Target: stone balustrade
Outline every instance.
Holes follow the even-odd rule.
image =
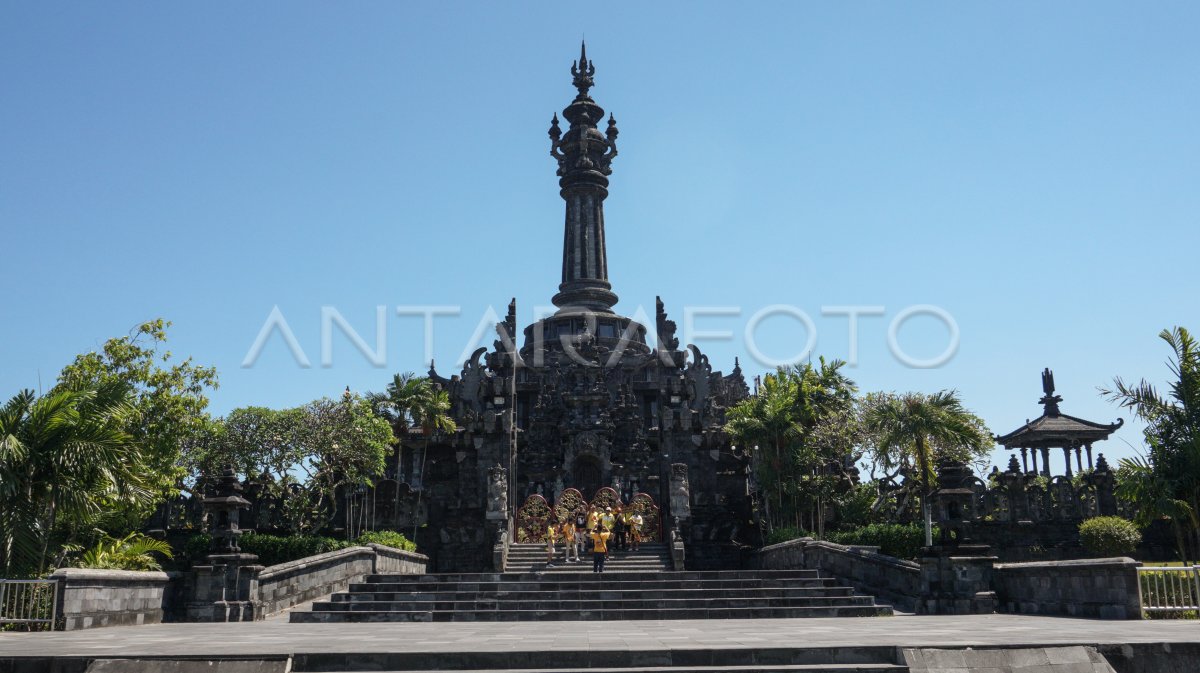
[[[921,594],[921,566],[916,563],[881,554],[875,548],[846,546],[810,538],[801,538],[765,547],[758,551],[755,566],[762,569],[812,569],[821,570],[851,583],[857,588],[889,601],[902,609],[913,610]]]
[[[1001,609],[1008,612],[1027,614],[1062,615],[1108,619],[1140,619],[1142,615],[1140,588],[1136,570],[1142,563],[1126,557],[1099,559],[1027,563],[995,564],[994,579]]]
[[[59,583],[59,613],[61,617],[61,629],[73,630],[107,626],[153,624],[162,622],[169,593],[168,586],[172,578],[166,572],[144,572],[100,569],[60,568],[49,577]]]

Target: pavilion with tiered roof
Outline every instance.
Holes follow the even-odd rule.
[[[1066,476],[1072,476],[1071,454],[1074,452],[1077,471],[1083,472],[1083,457],[1086,452],[1087,469],[1093,469],[1092,447],[1094,442],[1105,440],[1117,429],[1123,425],[1123,418],[1112,424],[1101,424],[1061,413],[1059,407],[1062,397],[1056,394],[1053,373],[1048,367],[1042,374],[1044,396],[1038,402],[1044,406],[1043,414],[1010,433],[995,437],[995,441],[1009,450],[1020,449],[1024,472],[1040,473],[1047,477],[1051,476],[1049,464],[1051,448],[1061,448],[1063,452]],[[1042,459],[1040,470],[1038,462],[1039,451]],[[1029,457],[1032,457],[1032,471],[1030,467]]]

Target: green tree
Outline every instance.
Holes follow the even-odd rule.
[[[81,354],[60,373],[58,388],[73,389],[119,384],[129,388],[134,413],[126,416],[125,430],[142,449],[145,462],[152,478],[147,485],[157,493],[160,499],[176,494],[185,474],[183,448],[194,444],[196,436],[204,432],[209,419],[206,411],[208,403],[207,392],[218,387],[216,369],[198,365],[190,358],[172,362],[172,353],[164,348],[170,322],[158,319],[139,325],[130,335],[106,341],[100,351]],[[138,526],[148,509],[130,512],[131,526]]]
[[[726,429],[737,443],[758,449],[755,460],[755,475],[768,530],[786,526],[803,529],[802,519],[805,511],[811,516],[812,529],[822,530],[824,517],[823,506],[839,487],[849,486],[842,470],[845,458],[852,454],[857,429],[854,421],[855,383],[840,372],[845,363],[839,360],[826,361],[822,358],[816,366],[811,363],[781,369],[765,376],[757,394],[729,409]]]
[[[102,515],[121,506],[140,508],[153,503],[156,475],[137,440],[128,431],[131,416],[136,415],[129,388],[121,381],[110,381],[100,385],[75,389],[60,387],[41,397],[26,389],[11,399],[0,409],[0,565],[6,575],[40,573],[52,562],[51,553],[60,551],[82,534],[90,534]]]
[[[279,410],[257,407],[240,408],[215,421],[191,452],[197,474],[212,474],[225,465],[232,465],[238,473],[254,480],[263,494],[281,505],[276,514],[284,526],[296,534],[322,531],[334,522],[330,518],[337,510],[335,499],[341,490],[371,484],[382,472],[392,434],[390,425],[376,414],[364,397],[347,393],[340,400],[323,398],[299,407]]]
[[[423,442],[420,472],[423,480],[425,471],[425,465],[429,444],[433,435],[444,432],[449,433],[456,431],[457,427],[454,419],[450,416],[451,402],[447,391],[438,387],[431,387],[428,394],[421,398],[419,402],[412,411],[414,421],[421,429],[423,436]],[[416,542],[417,526],[417,518],[414,511],[414,516],[412,540]],[[424,487],[417,492],[417,507],[419,507]]]
[[[1164,518],[1171,521],[1181,559],[1186,562],[1200,559],[1200,349],[1186,328],[1178,327],[1163,331],[1158,336],[1171,347],[1172,355],[1168,365],[1173,378],[1165,395],[1145,380],[1133,385],[1117,377],[1113,389],[1102,389],[1102,395],[1124,407],[1131,409],[1146,423],[1144,437],[1148,450],[1147,455],[1122,460],[1118,472],[1118,494],[1138,505],[1138,522],[1144,525],[1156,519]]]
[[[428,377],[418,377],[411,372],[393,374],[393,379],[387,386],[385,391],[368,393],[366,397],[377,414],[389,422],[394,432],[394,465],[398,481],[401,474],[401,455],[402,441],[408,436],[408,430],[416,425],[417,410],[427,404],[432,391]]]
[[[956,391],[942,391],[932,394],[910,392],[898,395],[885,393],[868,396],[863,413],[863,421],[871,438],[871,452],[874,460],[886,468],[895,467],[908,474],[919,490],[924,514],[927,545],[933,543],[928,498],[936,482],[935,465],[940,458],[951,458],[967,462],[988,452],[993,444],[992,435],[982,420],[964,407]]]
[[[388,448],[392,439],[392,430],[388,423],[376,415],[370,403],[360,395],[352,395],[348,390],[341,400],[325,398],[314,401],[302,407],[304,424],[300,440],[301,458],[299,465],[308,475],[310,484],[316,487],[317,500],[313,507],[318,511],[334,511],[334,499],[341,488],[370,485],[383,471]],[[347,535],[352,537],[352,526],[348,518],[345,522]]]

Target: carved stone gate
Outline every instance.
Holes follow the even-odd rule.
[[[643,517],[642,540],[648,542],[658,542],[662,540],[662,518],[660,508],[647,493],[637,493],[628,504],[624,503],[617,492],[608,486],[597,491],[590,502],[585,500],[581,492],[573,488],[565,489],[557,498],[553,506],[541,495],[535,494],[528,496],[524,504],[516,511],[515,534],[517,543],[534,543],[545,542],[547,526],[552,522],[556,523],[585,514],[592,509],[602,510],[608,507],[630,508]]]

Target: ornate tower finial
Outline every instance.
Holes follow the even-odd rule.
[[[557,160],[561,196],[566,202],[566,213],[561,284],[552,301],[562,312],[593,311],[609,313],[618,298],[611,290],[607,272],[603,202],[606,197],[612,159],[616,157],[618,131],[615,120],[610,116],[606,132],[601,132],[597,127],[606,112],[587,94],[594,83],[595,67],[586,55],[586,44],[581,44],[580,59],[572,63],[573,84],[580,92],[563,111],[564,117],[571,127],[564,133],[555,114],[548,133],[551,141],[551,156]]]
[[[580,97],[587,98],[589,89],[594,86],[594,80],[593,78],[595,71],[594,65],[587,59],[585,42],[581,42],[581,52],[580,59],[572,64],[571,73],[573,76],[573,84],[578,89]]]
[[[1055,394],[1055,387],[1053,373],[1049,368],[1045,368],[1042,374],[1042,382],[1044,395],[1039,401],[1045,408],[1045,414],[1049,416],[1056,416],[1060,415],[1058,403],[1062,401],[1062,397]]]

